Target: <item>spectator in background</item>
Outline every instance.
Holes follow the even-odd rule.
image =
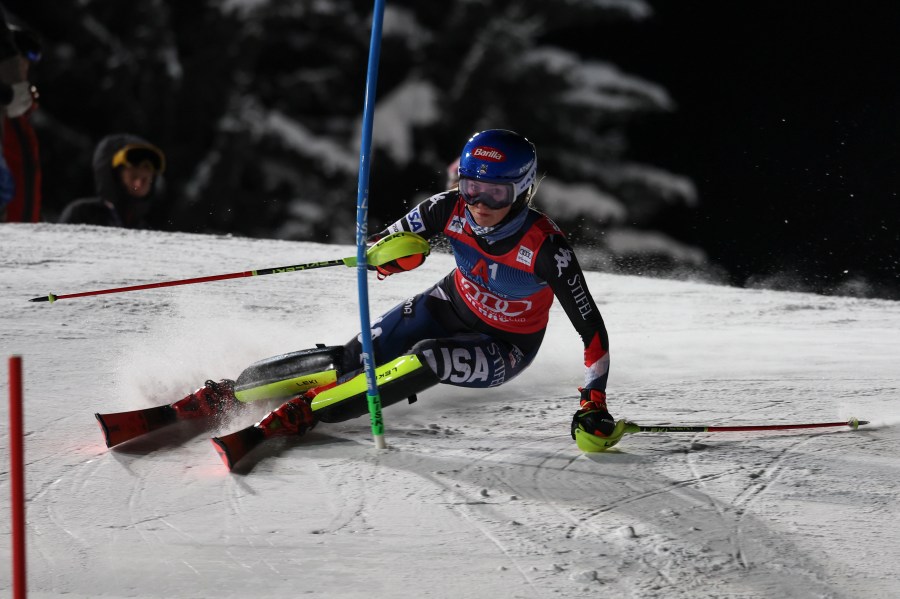
[[[41,207],[41,172],[38,139],[29,118],[36,108],[37,91],[28,81],[28,72],[30,67],[41,59],[42,47],[40,39],[36,33],[27,29],[11,26],[10,31],[18,53],[17,58],[21,83],[16,83],[24,90],[7,107],[3,125],[2,144],[4,157],[14,185],[13,195],[7,207],[5,221],[10,222],[39,222]]]
[[[7,108],[16,98],[14,84],[18,82],[18,53],[7,25],[5,13],[1,4],[0,7],[0,117],[5,116]],[[6,207],[12,199],[14,192],[14,186],[11,173],[2,154],[0,154],[0,221],[5,220]],[[0,118],[0,136],[2,133],[2,118]]]
[[[159,177],[165,170],[165,156],[159,148],[137,136],[129,134],[114,134],[106,137],[99,142],[94,152],[93,165],[97,197],[79,199],[72,202],[63,210],[59,223],[84,224],[131,228],[145,228],[148,216],[154,208],[158,195]]]

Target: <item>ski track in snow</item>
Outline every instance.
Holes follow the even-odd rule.
[[[579,598],[591,594],[639,598],[810,597],[887,599],[896,596],[900,502],[897,445],[900,303],[749,290],[592,273],[586,278],[608,324],[612,346],[610,405],[615,415],[648,424],[749,424],[871,419],[869,428],[755,433],[640,434],[628,436],[615,451],[589,456],[580,453],[567,433],[582,374],[580,340],[556,305],[543,349],[532,367],[516,381],[486,392],[439,387],[384,411],[389,451],[374,451],[366,418],[317,428],[301,440],[277,440],[255,451],[229,475],[207,439],[260,419],[273,404],[254,404],[211,425],[178,425],[112,450],[105,449],[92,414],[170,402],[212,378],[233,377],[254,360],[320,343],[341,344],[358,330],[355,271],[341,268],[39,304],[26,302],[30,297],[244,270],[353,255],[355,248],[304,243],[48,225],[3,225],[0,259],[0,340],[5,353],[22,353],[25,361],[29,592],[32,597],[294,597]],[[429,285],[452,267],[450,256],[435,254],[416,272],[369,284],[373,316]],[[0,508],[9,513],[8,447],[0,448]],[[9,541],[9,523],[0,518],[0,537]],[[9,591],[8,571],[0,575],[0,593]],[[9,563],[9,542],[3,542],[0,561]]]

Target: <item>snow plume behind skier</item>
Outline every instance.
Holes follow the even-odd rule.
[[[471,388],[492,388],[514,379],[532,363],[543,339],[555,296],[584,342],[585,377],[570,431],[582,451],[601,451],[617,443],[624,433],[625,421],[616,422],[607,409],[605,393],[609,369],[608,335],[601,315],[588,289],[576,255],[556,224],[529,204],[537,188],[537,158],[534,144],[515,132],[495,128],[472,135],[461,152],[458,188],[439,193],[419,204],[375,238],[406,232],[429,239],[441,233],[450,240],[457,267],[437,283],[394,307],[371,324],[382,405],[389,406],[440,383]],[[270,437],[302,434],[320,422],[338,422],[361,416],[368,410],[361,356],[361,341],[358,335],[342,346],[322,346],[265,359],[249,366],[236,380],[208,381],[206,386],[172,405],[179,418],[208,417],[236,403],[275,398],[291,398],[248,430],[214,440],[229,466],[245,453],[250,431],[253,444]],[[375,267],[380,278],[414,269],[423,263],[426,254],[416,254]]]

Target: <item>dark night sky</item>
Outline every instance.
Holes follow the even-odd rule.
[[[698,186],[702,207],[681,222],[666,224],[669,233],[706,248],[712,259],[732,272],[734,283],[744,284],[749,276],[785,274],[800,289],[828,290],[861,276],[880,285],[900,289],[900,175],[900,50],[896,41],[900,26],[900,3],[874,0],[816,3],[666,0],[651,0],[657,16],[645,23],[612,25],[601,35],[594,31],[578,51],[614,62],[627,71],[665,85],[680,108],[675,114],[652,119],[634,131],[632,157],[692,177]],[[879,295],[900,298],[900,294],[882,290]]]

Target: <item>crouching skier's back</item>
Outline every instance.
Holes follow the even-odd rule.
[[[607,331],[573,251],[556,225],[546,216],[529,206],[536,187],[536,154],[534,146],[522,136],[507,130],[486,130],[471,137],[461,152],[459,188],[442,192],[422,202],[381,234],[409,231],[428,239],[442,232],[451,242],[457,268],[431,287],[391,309],[371,325],[379,390],[384,407],[402,400],[439,383],[478,388],[496,387],[516,377],[534,360],[544,335],[555,295],[584,342],[585,379],[571,431],[582,451],[601,451],[617,443],[624,431],[624,420],[617,424],[607,410],[605,391],[609,364]],[[267,359],[250,366],[236,381],[208,382],[207,386],[173,405],[178,410],[209,414],[222,405],[267,398],[293,397],[254,426],[264,437],[302,434],[320,422],[331,423],[355,418],[368,412],[359,336],[342,346],[324,346]],[[425,257],[419,254],[377,267],[380,277],[419,267]]]

